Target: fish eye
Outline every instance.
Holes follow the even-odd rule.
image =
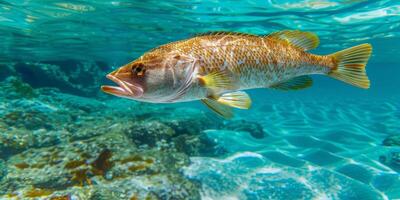
[[[132,73],[135,74],[135,75],[140,77],[144,75],[144,70],[145,72],[144,67],[144,66],[141,62],[140,64],[138,64],[132,67]]]

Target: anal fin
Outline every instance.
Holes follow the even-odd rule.
[[[228,106],[237,108],[242,109],[249,109],[251,105],[251,100],[247,93],[246,93],[242,91],[235,91],[237,92],[226,93],[220,96],[217,100],[218,102]]]
[[[299,76],[277,84],[270,86],[270,88],[282,90],[299,90],[307,88],[312,86],[313,82],[311,77],[307,76]]]
[[[220,96],[214,96],[212,95],[206,99],[202,99],[201,101],[213,111],[224,118],[229,119],[233,117],[233,112],[232,108],[247,109],[249,109],[251,105],[251,100],[247,93],[246,93],[242,91],[235,91],[237,92],[232,92],[223,94]]]
[[[214,99],[208,98],[206,99],[202,99],[201,101],[209,108],[217,114],[222,117],[226,119],[229,119],[233,117],[233,112],[232,108],[217,101]]]

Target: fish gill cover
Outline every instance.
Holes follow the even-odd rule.
[[[0,0],[0,199],[251,199],[400,199],[400,78],[399,60],[400,42],[400,1],[390,0],[371,1],[363,0],[250,0],[240,1],[226,0],[112,1],[80,0],[63,1],[33,0]],[[371,43],[374,51],[366,69],[371,82],[370,90],[361,90],[324,77],[313,76],[313,88],[294,92],[286,92],[261,89],[249,92],[254,106],[248,111],[239,111],[232,120],[219,119],[197,102],[172,104],[151,104],[125,100],[104,94],[100,90],[101,84],[110,84],[105,77],[107,73],[133,60],[156,46],[211,31],[231,31],[262,35],[281,30],[294,30],[309,31],[318,35],[321,44],[312,53],[324,55],[363,43]]]

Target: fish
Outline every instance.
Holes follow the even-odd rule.
[[[109,73],[106,77],[117,84],[117,86],[104,85],[100,87],[103,92],[120,97],[151,103],[173,103],[199,100],[221,117],[228,119],[234,117],[234,108],[241,109],[250,109],[252,101],[246,90],[258,88],[266,88],[286,91],[306,89],[313,85],[313,81],[310,75],[318,74],[325,75],[363,89],[369,89],[370,83],[365,69],[372,52],[371,44],[366,43],[355,46],[327,55],[317,55],[308,52],[316,48],[320,42],[318,36],[311,32],[296,30],[284,30],[265,35],[259,35],[236,32],[227,32],[221,31],[202,34],[186,39],[165,44],[150,50],[131,62]]]

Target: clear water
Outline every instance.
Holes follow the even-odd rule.
[[[297,29],[315,32],[320,37],[321,45],[312,53],[325,54],[363,43],[371,43],[374,50],[366,70],[372,83],[369,90],[358,89],[327,77],[315,76],[313,88],[302,91],[288,92],[261,90],[250,91],[254,106],[249,111],[237,111],[237,118],[259,122],[269,137],[257,139],[243,132],[225,131],[204,128],[204,134],[229,152],[221,157],[191,157],[191,163],[181,171],[187,178],[201,182],[201,195],[203,199],[400,199],[400,161],[389,157],[400,152],[400,146],[383,146],[382,142],[387,136],[400,134],[400,53],[400,1],[392,0],[369,1],[365,0],[304,0],[300,1],[282,0],[254,0],[238,1],[230,0],[160,1],[156,0],[138,1],[118,0],[114,1],[76,0],[67,1],[27,0],[0,0],[0,59],[1,63],[61,61],[67,60],[103,62],[109,67],[103,71],[109,71],[132,60],[155,46],[189,37],[197,33],[218,30],[235,31],[258,34],[266,34],[277,30]],[[199,102],[175,104],[174,107],[190,107],[208,112]],[[383,162],[382,155],[394,160]],[[107,104],[112,105],[115,98],[111,97]],[[45,82],[40,87],[53,85]],[[153,105],[160,108],[166,105]]]

